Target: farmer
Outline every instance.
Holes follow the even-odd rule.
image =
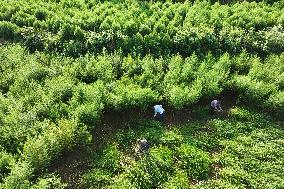
[[[212,100],[211,103],[210,110],[210,114],[212,115],[216,113],[214,112],[222,112],[223,111],[221,107],[221,101],[219,100]]]
[[[152,108],[154,108],[154,119],[159,120],[157,121],[163,122],[164,121],[164,117],[165,111],[162,106],[163,105],[156,105]]]
[[[144,153],[148,153],[149,151],[150,146],[149,142],[145,139],[139,139],[136,141],[135,152],[139,154]]]

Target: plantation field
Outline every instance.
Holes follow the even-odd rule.
[[[99,188],[186,188],[239,188],[272,189],[284,188],[284,127],[283,123],[284,107],[284,4],[282,0],[276,1],[267,0],[259,1],[188,1],[92,0],[1,0],[0,5],[0,189]],[[133,152],[136,140],[146,138],[151,144],[150,153],[139,156]],[[166,110],[165,124],[153,120],[153,105],[162,103]],[[224,113],[210,116],[209,105],[212,99],[221,99]]]
[[[257,188],[283,188],[283,176],[282,172],[283,162],[283,124],[275,122],[268,117],[246,108],[236,106],[235,101],[226,94],[221,99],[225,98],[224,113],[217,116],[210,116],[208,108],[201,105],[193,106],[191,110],[185,109],[181,111],[167,110],[166,125],[153,121],[148,111],[136,112],[130,111],[126,114],[117,112],[105,113],[102,125],[98,127],[93,135],[96,139],[93,144],[84,149],[79,149],[73,153],[59,159],[51,169],[60,175],[69,184],[68,188],[244,188],[248,187]],[[133,152],[137,138],[147,138],[151,144],[150,154],[140,156]]]
[[[237,56],[232,57],[227,53],[218,58],[208,55],[202,59],[194,55],[184,59],[178,55],[162,59],[156,59],[150,56],[142,58],[127,57],[117,54],[109,55],[105,54],[95,57],[90,55],[77,59],[41,53],[30,54],[18,45],[6,45],[1,48],[1,80],[0,84],[1,94],[1,171],[3,188],[58,187],[64,186],[54,174],[47,174],[46,169],[63,153],[64,155],[78,146],[87,146],[97,139],[91,134],[96,127],[102,128],[103,113],[111,110],[115,112],[139,111],[148,110],[155,102],[166,103],[170,112],[181,111],[186,107],[198,112],[197,120],[186,119],[186,113],[182,117],[187,122],[183,127],[175,126],[179,121],[172,121],[174,131],[168,130],[158,123],[151,120],[151,109],[146,116],[139,117],[148,119],[133,125],[124,147],[120,147],[123,143],[116,140],[110,150],[116,150],[114,156],[121,154],[121,159],[115,159],[116,165],[124,165],[113,170],[105,168],[103,164],[95,165],[94,173],[83,175],[82,185],[89,188],[93,184],[97,186],[111,186],[117,176],[125,184],[140,188],[175,186],[170,180],[176,176],[181,177],[186,181],[191,179],[193,183],[209,179],[208,184],[229,185],[240,187],[250,186],[255,188],[276,187],[281,188],[283,180],[282,174],[255,171],[254,175],[236,160],[237,164],[224,162],[214,161],[215,156],[211,153],[216,147],[218,152],[244,160],[238,151],[228,151],[226,145],[236,144],[231,148],[240,148],[238,141],[245,137],[250,148],[260,143],[251,138],[252,131],[258,132],[275,131],[264,142],[270,143],[277,152],[271,152],[272,160],[267,157],[258,159],[253,157],[259,153],[264,156],[266,152],[252,152],[250,157],[263,167],[266,160],[272,171],[282,166],[281,154],[283,135],[283,129],[273,121],[260,114],[237,108],[231,112],[228,120],[210,119],[208,105],[211,98],[229,90],[232,94],[237,95],[238,103],[247,105],[271,115],[274,120],[283,120],[283,55],[271,55],[263,60],[255,56],[251,56],[244,52]],[[155,181],[143,167],[145,162],[139,160],[135,161],[130,157],[128,164],[122,159],[131,156],[130,148],[134,139],[140,136],[139,132],[147,132],[148,127],[154,136],[144,136],[153,143],[153,150],[168,151],[172,165],[161,168],[166,175],[161,176]],[[214,165],[224,169],[226,174],[240,174],[236,180],[222,176],[218,177],[219,181],[211,181],[209,175],[215,174],[213,170]],[[205,157],[204,164],[196,165],[185,161],[191,161],[192,157],[188,157],[192,149],[196,151],[198,157]],[[173,137],[173,145],[163,144],[162,140],[164,131]],[[93,161],[111,160],[113,155],[107,158],[97,157]],[[173,153],[181,147],[185,152],[180,155]],[[189,129],[189,133],[181,135],[181,128]],[[251,180],[241,181],[245,172]],[[140,179],[144,178],[144,173],[148,175],[148,181],[144,183]],[[203,105],[195,109],[193,108],[198,101]],[[103,170],[97,174],[96,169],[102,166]],[[205,128],[205,132],[201,129],[200,134],[194,129]],[[193,166],[198,170],[186,170]],[[263,178],[263,182],[258,182],[258,177]],[[194,141],[188,143],[188,137]],[[122,139],[127,136],[122,132]],[[163,174],[158,167],[157,172]],[[205,122],[200,121],[203,119],[209,120]],[[267,178],[260,175],[265,173]],[[234,171],[238,168],[242,172]],[[239,129],[244,129],[244,134]],[[273,182],[268,178],[273,177]],[[235,170],[231,166],[237,166]],[[140,128],[141,123],[144,128]]]
[[[216,117],[204,116],[208,111],[204,107],[197,110],[193,110],[191,121],[183,124],[166,126],[162,125],[158,122],[143,119],[141,120],[129,122],[129,128],[116,132],[114,139],[108,140],[103,147],[91,155],[91,165],[89,170],[78,180],[77,185],[81,188],[248,188],[283,188],[284,184],[283,176],[283,136],[284,138],[283,126],[276,124],[268,118],[263,115],[241,107],[234,107],[229,110],[229,115],[221,118]],[[151,144],[151,148],[149,154],[139,156],[134,154],[134,145],[137,138],[147,138]]]

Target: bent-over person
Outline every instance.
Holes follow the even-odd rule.
[[[219,100],[212,100],[210,106],[210,114],[212,115],[216,113],[214,112],[222,112],[223,111],[221,107],[221,101]]]
[[[154,119],[155,119],[161,122],[164,122],[164,119],[165,111],[162,106],[163,105],[156,105],[153,107],[154,111]]]

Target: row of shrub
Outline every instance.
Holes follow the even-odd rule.
[[[212,4],[206,1],[197,1],[193,4],[187,1],[178,3],[173,3],[169,1],[164,3],[160,2],[132,1],[91,1],[75,0],[77,1],[63,0],[58,2],[41,0],[36,2],[33,0],[21,1],[1,1],[1,9],[0,20],[5,21],[10,21],[20,27],[33,27],[36,29],[46,29],[51,32],[56,33],[69,26],[83,30],[100,31],[113,29],[115,31],[120,30],[128,36],[135,35],[138,31],[143,35],[148,34],[154,30],[158,32],[163,31],[172,35],[180,29],[185,29],[194,26],[212,26],[215,28],[221,28],[225,26],[239,27],[245,29],[255,28],[256,30],[260,30],[277,25],[283,24],[283,12],[280,12],[284,5],[280,1],[272,6],[264,3],[248,2],[242,2],[231,5],[222,5],[218,3]],[[67,38],[72,36],[65,35]]]
[[[189,56],[194,50],[197,54],[206,55],[209,51],[219,54],[226,52],[236,54],[245,49],[249,52],[256,53],[262,56],[272,53],[283,52],[283,7],[280,2],[272,6],[264,3],[251,3],[245,2],[232,5],[221,5],[217,3],[213,5],[206,1],[193,3],[187,2],[182,3],[129,1],[123,2],[109,1],[99,2],[91,1],[86,3],[82,1],[71,2],[67,1],[53,2],[16,1],[10,2],[3,1],[0,16],[0,37],[5,39],[19,40],[23,41],[30,51],[43,50],[62,53],[76,57],[88,53],[98,53],[104,50],[110,51],[121,50],[124,54],[143,55],[150,53],[155,56],[179,53],[184,56]]]
[[[280,116],[283,114],[284,108],[284,73],[284,65],[283,54],[277,56],[271,56],[263,62],[256,58],[251,64],[251,68],[247,75],[237,75],[232,78],[232,87],[240,91],[240,98],[242,101],[257,107],[263,108]]]

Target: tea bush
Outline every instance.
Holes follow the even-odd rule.
[[[188,177],[199,179],[206,178],[208,175],[210,170],[210,166],[211,160],[208,154],[197,148],[193,146],[185,144],[182,145],[176,149],[177,151],[177,155],[178,163],[179,167],[185,171],[190,176]]]
[[[20,28],[15,24],[10,22],[4,21],[0,21],[0,37],[7,40],[9,39],[16,40],[20,37]]]
[[[86,188],[92,188],[96,187],[97,188],[101,188],[105,186],[110,184],[112,180],[110,173],[104,170],[96,169],[92,169],[94,170],[91,170],[87,173],[83,175],[82,180],[80,183],[80,186]]]
[[[107,146],[103,151],[101,157],[97,160],[96,160],[95,164],[100,168],[108,172],[113,173],[117,173],[121,171],[122,169],[120,162],[121,160],[121,155],[119,151],[117,146],[114,144]]]
[[[170,147],[173,148],[177,146],[180,146],[184,141],[184,140],[183,136],[176,131],[167,131],[165,132],[164,132],[160,139],[160,143],[162,144]]]
[[[120,80],[112,85],[110,91],[107,104],[108,104],[108,106],[117,110],[124,109],[129,109],[135,107],[146,108],[148,104],[150,104],[158,100],[158,96],[157,92],[154,91],[149,88],[143,88],[138,85],[131,83],[130,80]]]
[[[27,162],[23,161],[24,162],[17,162],[16,164],[11,170],[10,174],[5,178],[3,183],[1,183],[0,187],[4,188],[5,189],[13,189],[11,188],[20,189],[26,189],[30,188],[31,184],[31,182],[29,181],[33,175],[33,170],[32,165]]]
[[[165,181],[166,181],[169,173],[167,169],[168,164],[160,164],[159,160],[154,157],[150,155],[151,156],[146,156],[141,159],[137,162],[132,165],[127,172],[127,177],[132,184],[133,185],[137,188],[143,188],[156,187],[158,186]]]
[[[5,177],[6,176],[10,173],[11,169],[15,162],[15,161],[14,157],[10,154],[4,151],[1,151],[0,154],[0,175],[1,177],[0,182],[2,182]]]
[[[77,129],[78,125],[74,122],[66,120],[62,120],[56,125],[51,124],[42,135],[39,136],[35,139],[28,139],[24,146],[23,153],[23,157],[30,162],[34,169],[38,170],[42,169],[48,165],[54,158],[58,157],[60,153],[64,150],[66,151],[71,149],[76,143],[76,141],[81,141],[82,139],[86,139],[84,130],[78,130]],[[83,133],[78,133],[80,131]],[[84,141],[87,142],[89,141]]]
[[[190,188],[189,186],[187,174],[181,171],[178,171],[173,177],[169,178],[169,180],[161,186],[163,187],[161,188],[170,189],[176,189],[174,188],[186,189]]]
[[[36,183],[32,185],[31,189],[44,189],[55,188],[62,189],[66,188],[67,184],[63,183],[62,182],[60,178],[58,178],[58,176],[51,174],[49,175],[47,175],[42,178],[38,179]]]

